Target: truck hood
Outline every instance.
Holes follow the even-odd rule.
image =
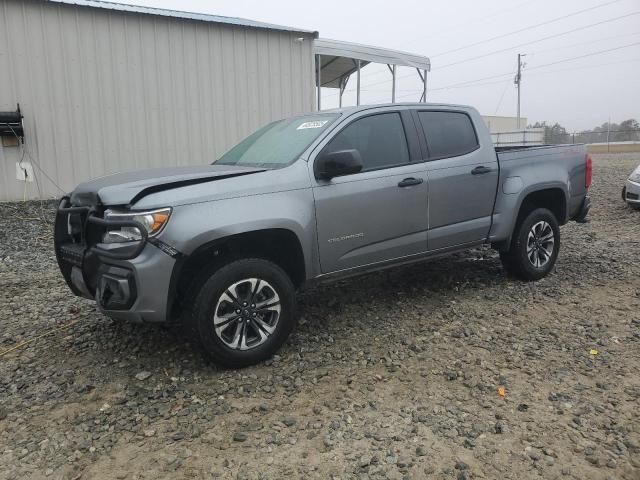
[[[79,206],[106,205],[110,206],[121,205],[132,205],[145,196],[154,193],[195,184],[214,181],[262,172],[266,169],[213,164],[215,165],[192,166],[149,169],[115,174],[97,178],[80,184],[70,195],[71,204]]]

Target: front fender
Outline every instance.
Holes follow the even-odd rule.
[[[190,255],[199,247],[221,238],[259,230],[276,229],[288,230],[294,233],[298,239],[302,248],[307,275],[313,276],[317,275],[319,263],[317,257],[313,196],[309,188],[301,189],[213,201],[176,207],[166,229],[161,236],[162,240],[186,255]]]

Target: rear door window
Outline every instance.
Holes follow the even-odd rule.
[[[459,112],[437,111],[419,111],[418,114],[429,148],[430,158],[434,159],[459,156],[469,153],[479,148],[479,145],[475,129],[469,116],[464,113]]]
[[[355,149],[359,151],[363,162],[363,171],[374,170],[407,164],[409,160],[408,146],[400,114],[396,112],[377,114],[358,119],[339,132],[327,145],[324,150],[325,153],[349,149]]]

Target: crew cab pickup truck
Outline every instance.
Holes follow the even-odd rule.
[[[571,220],[584,221],[590,206],[591,160],[582,144],[496,150],[478,112],[471,107],[420,103],[357,107],[324,111],[273,122],[243,140],[211,165],[156,169],[111,175],[84,183],[60,201],[55,226],[55,251],[64,278],[74,293],[94,300],[105,314],[118,319],[146,322],[181,322],[206,353],[219,363],[233,368],[251,364],[271,356],[287,338],[295,323],[296,291],[311,283],[358,274],[485,245],[496,248],[508,273],[525,280],[538,280],[552,271],[560,248],[560,226]]]

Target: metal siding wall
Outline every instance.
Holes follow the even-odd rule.
[[[26,148],[44,170],[66,192],[85,179],[120,171],[159,166],[209,163],[243,137],[271,120],[313,110],[312,35],[232,26],[203,22],[46,3],[38,0],[4,0],[0,5],[0,110],[12,110],[19,101],[25,118]],[[15,180],[15,164],[21,157],[20,147],[0,147],[0,200],[23,199],[25,183]],[[61,192],[33,166],[44,198],[60,196]],[[27,184],[26,198],[39,198],[36,182]]]

